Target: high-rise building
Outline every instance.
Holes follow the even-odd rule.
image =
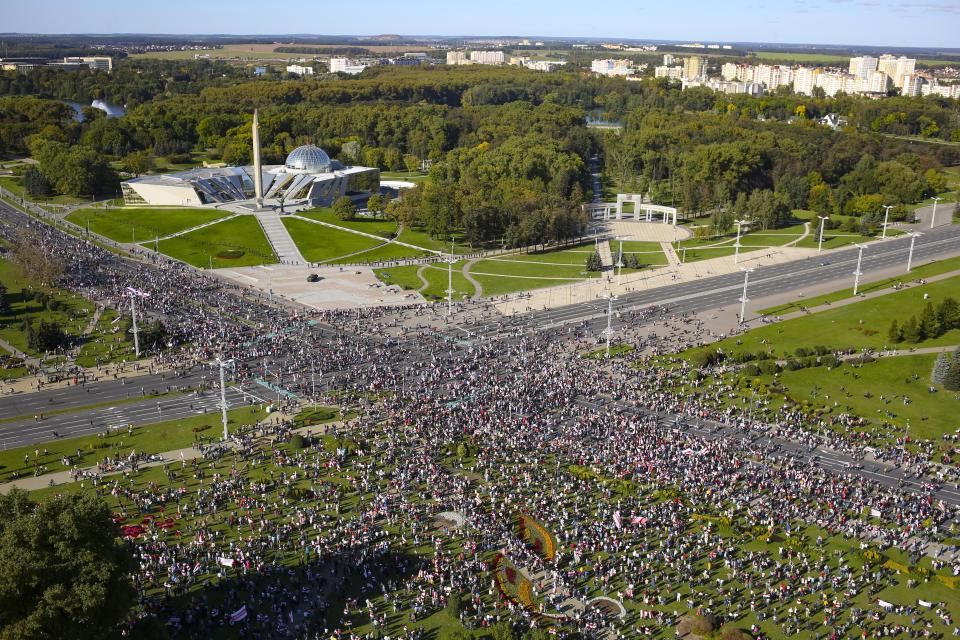
[[[865,80],[869,78],[871,73],[877,70],[878,59],[870,56],[852,57],[849,62],[849,74],[859,79]]]
[[[663,65],[666,66],[670,66],[674,64],[675,62],[675,57],[671,54],[664,54],[663,59]]]
[[[499,65],[505,63],[505,55],[503,51],[470,51],[470,61],[478,64]]]
[[[451,65],[461,65],[469,63],[469,57],[466,51],[448,51],[446,55],[446,64]]]
[[[633,71],[630,60],[621,58],[619,59],[600,59],[591,61],[591,71],[598,74],[608,76],[625,76],[631,74]]]
[[[793,88],[795,93],[806,95],[813,95],[813,89],[817,86],[817,78],[822,72],[820,68],[800,67],[795,70],[793,81]]]
[[[688,80],[693,80],[706,75],[707,65],[707,59],[700,56],[692,56],[683,58],[683,77]]]
[[[657,66],[654,75],[657,78],[667,78],[671,80],[681,80],[683,75],[683,67],[679,66]]]
[[[907,74],[903,76],[902,81],[901,94],[905,96],[918,96],[922,95],[922,88],[926,83],[926,79],[922,76],[918,74]]]
[[[728,81],[732,81],[738,79],[738,73],[739,69],[737,64],[729,62],[722,65],[721,71],[721,75],[724,80]]]
[[[915,73],[916,60],[902,56],[898,57],[886,54],[879,57],[878,70],[884,72],[892,81],[894,86],[902,88],[904,83],[904,76]]]

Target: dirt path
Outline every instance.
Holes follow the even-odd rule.
[[[810,235],[810,221],[804,223],[804,231],[802,235],[796,239],[791,241],[783,246],[791,247],[796,245]]]
[[[417,270],[416,274],[422,285],[416,292],[422,294],[430,285],[430,283],[424,275],[427,265],[422,265]]]

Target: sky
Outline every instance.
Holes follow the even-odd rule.
[[[506,35],[656,39],[714,42],[765,42],[937,47],[960,47],[960,0],[675,0],[363,0],[359,3],[328,0],[34,0],[11,2],[0,13],[0,32],[44,33],[285,34],[289,33],[371,35],[387,33],[409,35]]]

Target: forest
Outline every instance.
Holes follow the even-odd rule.
[[[373,67],[358,76],[289,80],[252,77],[250,70],[214,61],[120,60],[113,72],[36,70],[27,74],[0,73],[0,156],[46,152],[38,171],[57,175],[31,176],[31,183],[63,193],[84,195],[114,191],[117,175],[102,159],[133,173],[151,169],[153,157],[179,164],[208,160],[239,164],[250,162],[250,121],[253,108],[259,108],[265,162],[278,163],[299,144],[316,143],[344,162],[395,171],[430,165],[430,178],[409,200],[418,204],[392,207],[397,215],[412,216],[437,235],[457,228],[477,240],[505,237],[511,244],[564,238],[581,233],[580,203],[591,200],[590,157],[599,155],[612,190],[649,193],[654,202],[679,206],[688,217],[711,216],[720,231],[736,216],[750,214],[765,228],[788,224],[792,208],[809,208],[821,213],[872,214],[882,204],[897,205],[895,215],[906,215],[904,206],[944,189],[943,167],[960,163],[960,145],[915,143],[897,136],[946,141],[960,140],[960,105],[952,99],[894,97],[876,101],[852,96],[816,99],[783,91],[758,98],[694,89],[683,91],[663,78],[632,82],[567,71],[544,73],[512,67]],[[60,99],[87,103],[95,97],[127,106],[127,116],[110,119],[91,109],[81,124]],[[624,123],[621,133],[591,131],[584,123],[589,112]],[[838,132],[817,123],[821,116],[838,113],[849,123]],[[65,175],[90,162],[79,179]]]

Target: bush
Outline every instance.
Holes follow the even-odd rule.
[[[795,356],[799,358],[803,358],[811,354],[810,350],[805,347],[797,347],[794,352]]]
[[[304,448],[307,444],[306,439],[302,435],[298,433],[293,435],[290,441],[291,446],[296,449],[300,449]]]
[[[775,361],[766,360],[768,361],[761,362],[758,367],[761,372],[766,375],[774,375],[780,372],[781,368]]]
[[[761,369],[756,365],[751,364],[744,367],[742,371],[744,375],[751,377],[755,377],[761,375]]]
[[[690,361],[692,366],[699,368],[703,368],[711,366],[720,362],[723,360],[723,355],[718,351],[715,350],[711,351],[699,351],[691,355]]]

